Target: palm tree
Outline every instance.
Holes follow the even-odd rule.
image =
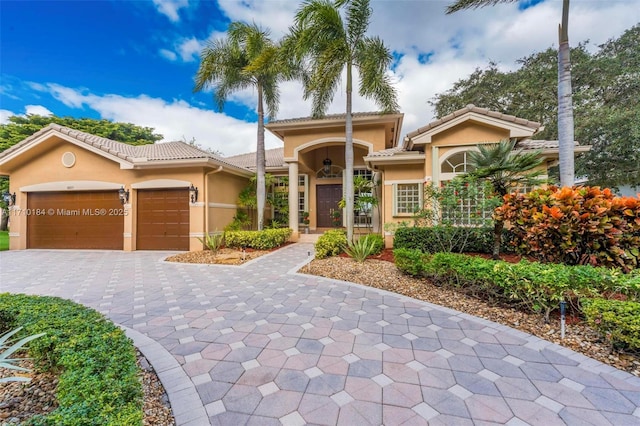
[[[571,75],[570,52],[568,36],[568,30],[569,0],[563,0],[562,20],[559,26],[558,71],[558,130],[559,152],[559,170],[561,186],[574,186],[574,123],[572,98]],[[519,0],[457,0],[447,8],[445,13],[450,14],[465,9],[482,7],[502,3],[511,3]]]
[[[494,193],[502,198],[519,186],[530,186],[542,183],[540,177],[542,170],[533,170],[543,163],[539,151],[533,151],[524,153],[520,150],[514,151],[516,141],[503,140],[496,144],[486,145],[478,145],[478,151],[469,151],[468,156],[468,163],[474,170],[468,174],[480,179],[485,179],[490,183]],[[494,259],[499,259],[500,248],[504,224],[503,220],[494,220],[494,245],[492,253]]]
[[[303,69],[304,99],[312,98],[312,116],[323,117],[341,81],[342,72],[346,70],[345,167],[345,200],[347,231],[347,237],[350,242],[353,238],[354,216],[353,149],[352,100],[354,67],[359,73],[359,95],[374,99],[384,112],[398,112],[397,95],[387,72],[393,57],[379,37],[367,37],[366,33],[372,11],[369,5],[369,0],[306,0],[296,13],[295,23],[285,41],[285,45]],[[345,20],[340,13],[342,6],[345,8]]]
[[[234,22],[229,25],[226,39],[220,39],[210,42],[201,53],[201,63],[196,75],[194,93],[210,87],[214,89],[214,101],[221,112],[228,97],[233,92],[249,88],[255,88],[257,95],[257,113],[258,117],[256,167],[257,187],[256,191],[257,205],[257,228],[263,230],[265,203],[266,205],[264,126],[264,104],[266,103],[269,118],[276,116],[279,100],[278,84],[281,74],[278,70],[278,63],[275,59],[278,54],[278,46],[270,40],[268,31],[254,24]]]

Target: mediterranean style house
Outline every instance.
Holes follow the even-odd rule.
[[[238,208],[238,196],[255,172],[255,153],[223,158],[181,142],[132,146],[52,124],[0,154],[0,175],[10,176],[10,249],[43,248],[73,248],[131,250],[202,250],[201,237],[221,230],[232,221]],[[382,224],[406,221],[421,204],[424,184],[439,184],[467,171],[467,153],[481,144],[495,143],[503,139],[515,139],[519,150],[541,150],[544,172],[558,161],[558,142],[530,139],[542,126],[538,123],[470,105],[401,137],[403,114],[357,113],[353,114],[354,178],[361,183],[375,182],[357,195],[362,200],[374,198],[377,203],[358,203],[353,226],[384,234]],[[267,216],[293,229],[292,239],[296,242],[303,227],[313,232],[344,225],[339,201],[343,198],[344,174],[345,115],[332,115],[319,119],[303,118],[272,121],[265,127],[283,141],[283,147],[266,151],[266,171],[275,177],[271,190],[289,204],[280,212],[271,207]],[[576,143],[575,153],[585,152],[590,148]],[[392,245],[392,237],[386,234],[386,245]]]

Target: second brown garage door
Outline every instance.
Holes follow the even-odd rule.
[[[136,249],[141,250],[189,250],[189,193],[187,188],[183,189],[167,189],[137,190],[137,236]]]
[[[28,194],[28,207],[25,213],[27,217],[28,248],[65,249],[123,249],[124,210],[119,200],[117,189],[112,191],[84,192],[37,192]]]

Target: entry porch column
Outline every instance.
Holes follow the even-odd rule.
[[[289,226],[292,230],[292,240],[297,241],[299,234],[298,202],[298,178],[299,168],[297,162],[289,162],[289,191],[288,195],[289,207]]]

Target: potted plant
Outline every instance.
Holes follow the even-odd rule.
[[[305,226],[305,233],[309,233],[309,225],[310,221],[309,216],[309,212],[306,212],[306,211],[302,213],[302,222]]]
[[[332,222],[333,226],[336,227],[340,227],[342,223],[341,215],[341,211],[337,209],[338,210],[333,210],[331,214]]]

